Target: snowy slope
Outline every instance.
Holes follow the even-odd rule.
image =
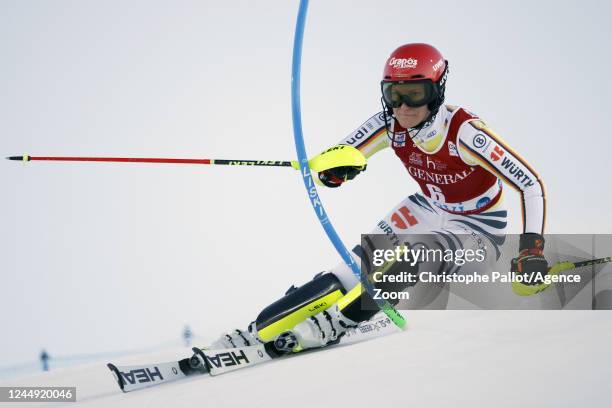
[[[215,377],[197,376],[173,383],[125,394],[120,391],[104,364],[98,364],[59,370],[46,374],[0,383],[1,386],[16,385],[77,386],[78,403],[65,406],[114,407],[269,407],[374,406],[383,403],[392,406],[419,406],[470,407],[481,406],[512,407],[609,406],[612,396],[608,387],[612,378],[612,313],[603,311],[420,311],[408,313],[410,327],[407,331],[369,341],[277,361]],[[185,356],[185,349],[175,349],[160,353],[135,356],[114,362],[121,364],[167,360]],[[20,403],[20,407],[44,405]]]

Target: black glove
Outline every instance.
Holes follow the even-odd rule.
[[[519,247],[519,256],[511,260],[511,271],[518,274],[522,274],[526,276],[525,284],[532,285],[537,285],[544,283],[542,279],[538,279],[537,273],[540,272],[542,278],[549,272],[548,264],[543,255],[544,243],[544,237],[536,233],[525,233],[520,236]]]
[[[366,169],[366,165],[362,166],[343,166],[329,169],[323,171],[318,174],[319,179],[325,186],[333,188],[339,187],[345,181],[354,179],[358,174]]]

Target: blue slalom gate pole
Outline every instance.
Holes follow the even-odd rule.
[[[327,215],[319,196],[311,174],[304,142],[301,117],[300,92],[300,80],[302,47],[308,0],[300,0],[298,15],[296,25],[293,50],[292,65],[291,93],[292,97],[292,112],[294,139],[302,178],[313,208],[323,228],[336,250],[355,275],[362,283],[368,292],[372,295],[373,289],[370,282],[366,279],[361,279],[360,267],[355,261],[338,235]],[[376,302],[392,321],[399,327],[403,329],[406,323],[403,317],[387,302],[381,300]]]

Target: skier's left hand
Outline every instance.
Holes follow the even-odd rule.
[[[525,284],[532,285],[538,285],[542,283],[541,279],[536,279],[538,271],[542,277],[548,273],[548,264],[543,255],[544,243],[544,237],[536,233],[525,233],[520,236],[519,252],[519,256],[511,260],[511,271],[520,274],[526,275],[526,279]]]
[[[366,169],[366,165],[361,166],[345,166],[337,167],[322,171],[318,175],[319,179],[325,186],[333,188],[338,187],[346,181],[354,179],[358,174]]]
[[[357,323],[345,317],[339,310],[336,303],[326,310],[308,318],[294,327],[293,329],[280,334],[275,340],[275,346],[278,350],[288,352],[297,352],[306,349],[322,347],[337,343],[347,330],[358,325]]]

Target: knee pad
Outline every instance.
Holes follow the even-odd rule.
[[[343,297],[346,291],[336,276],[330,272],[318,275],[311,281],[297,288],[292,287],[287,292],[285,296],[262,310],[255,322],[258,337],[261,341],[266,342],[272,341],[275,337],[284,332],[291,329],[304,320],[327,309]]]

